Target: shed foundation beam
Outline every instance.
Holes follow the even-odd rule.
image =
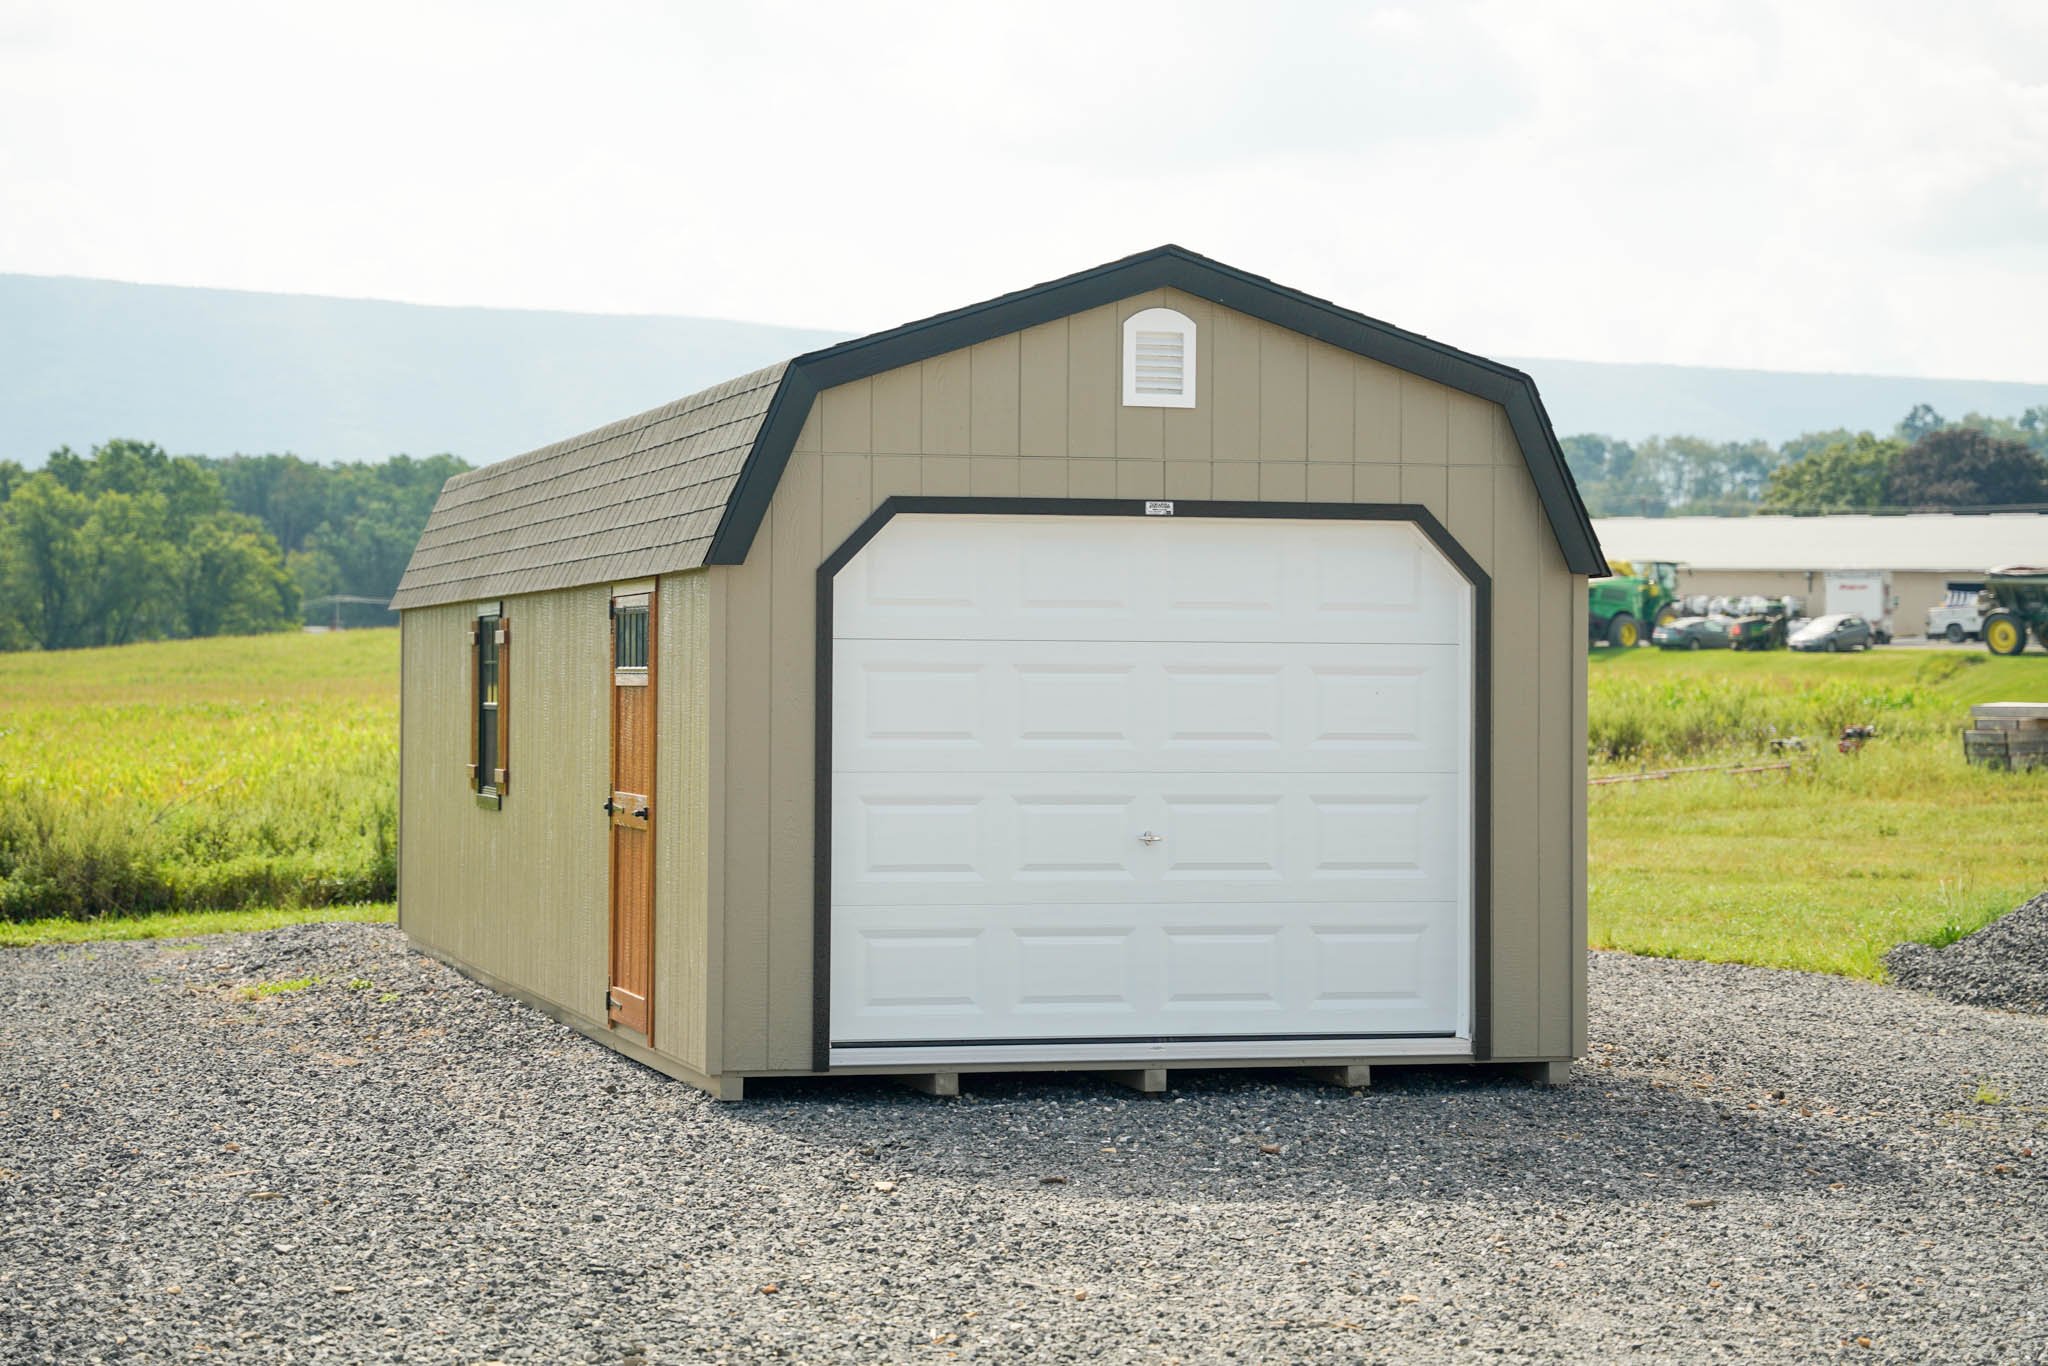
[[[1167,1071],[1163,1068],[1144,1068],[1142,1069],[1097,1071],[1094,1075],[1144,1094],[1162,1094],[1167,1088]]]
[[[1301,1067],[1294,1070],[1300,1074],[1324,1085],[1350,1089],[1363,1089],[1371,1084],[1371,1068],[1368,1064]]]
[[[960,1092],[960,1074],[956,1072],[906,1073],[895,1078],[904,1085],[930,1096],[945,1098],[957,1097]]]
[[[1569,1060],[1561,1061],[1533,1062],[1509,1064],[1507,1068],[1510,1074],[1518,1076],[1535,1084],[1548,1087],[1561,1087],[1570,1083],[1573,1063]]]

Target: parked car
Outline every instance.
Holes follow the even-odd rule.
[[[1684,650],[1717,649],[1729,648],[1729,619],[1716,616],[1689,616],[1678,618],[1655,628],[1651,642],[1661,649]]]
[[[1829,652],[1869,649],[1875,642],[1875,633],[1870,623],[1863,617],[1852,614],[1828,614],[1815,618],[1791,636],[1788,643],[1794,650]]]

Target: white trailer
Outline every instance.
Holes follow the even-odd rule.
[[[1891,614],[1898,604],[1888,570],[1866,571],[1829,571],[1826,577],[1826,614],[1858,614],[1871,624],[1877,643],[1889,643],[1894,634]]]

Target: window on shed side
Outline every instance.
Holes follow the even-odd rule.
[[[1125,406],[1195,407],[1198,353],[1196,327],[1193,320],[1173,309],[1156,308],[1139,311],[1123,323],[1123,402]]]
[[[475,618],[471,634],[472,668],[470,786],[482,796],[502,798],[507,786],[509,625],[502,612],[485,611]]]

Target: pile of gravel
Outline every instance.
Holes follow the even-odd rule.
[[[1884,962],[1895,984],[1966,1004],[2048,1015],[2048,892],[2043,893],[1982,929],[1939,950],[1923,944],[1904,944],[1887,953]]]
[[[746,1104],[715,1104],[414,953],[389,926],[311,926],[207,940],[0,951],[0,1360],[926,1361],[1737,1360],[2044,1361],[2048,1343],[2048,1019],[1979,1010],[1864,982],[1727,966],[1594,955],[1590,1047],[1570,1086],[1549,1090],[1468,1069],[1387,1069],[1360,1095],[1277,1074],[1207,1073],[1148,1099],[1092,1078],[972,1078],[960,1099],[937,1100],[874,1081],[750,1085]]]

